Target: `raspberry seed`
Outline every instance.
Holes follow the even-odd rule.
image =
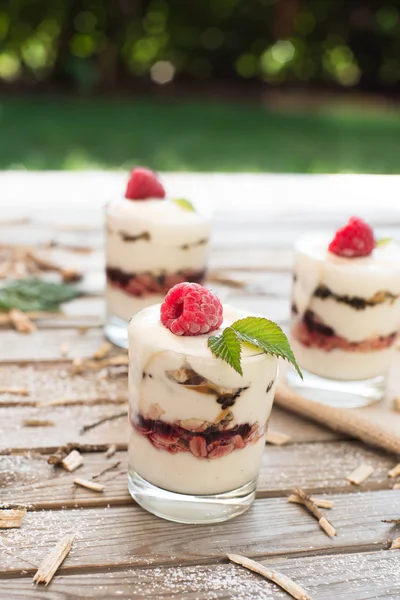
[[[161,307],[161,323],[170,330],[173,334],[181,336],[194,336],[208,333],[219,328],[223,319],[223,309],[220,300],[206,288],[196,283],[183,282],[176,285],[168,292]]]

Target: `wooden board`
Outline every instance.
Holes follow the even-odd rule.
[[[219,525],[190,526],[163,521],[136,506],[28,512],[20,529],[6,530],[2,533],[3,556],[0,574],[17,574],[34,570],[28,563],[38,564],[45,553],[63,534],[77,534],[73,552],[69,555],[60,572],[74,572],[78,569],[100,566],[139,566],[210,562],[220,560],[227,551],[258,558],[296,554],[344,552],[350,549],[363,551],[387,548],[398,533],[392,524],[383,523],[381,519],[395,519],[400,511],[400,491],[391,490],[331,496],[336,505],[329,512],[329,518],[338,531],[337,537],[330,539],[320,528],[316,520],[301,506],[289,503],[285,498],[259,499],[243,516]]]
[[[264,453],[258,486],[257,498],[288,495],[294,487],[301,486],[314,493],[331,493],[386,489],[391,489],[393,482],[387,474],[394,464],[393,460],[385,453],[377,453],[356,442],[347,442],[331,443],[304,443],[291,446],[277,447],[267,446]],[[110,459],[105,458],[103,453],[93,453],[84,454],[84,465],[75,473],[68,473],[64,469],[51,466],[47,462],[47,455],[23,456],[5,456],[0,459],[0,474],[1,502],[5,504],[21,504],[37,510],[79,506],[113,506],[130,504],[132,501],[127,489],[126,475],[127,469],[127,452],[118,452]],[[77,475],[89,479],[117,462],[121,462],[118,466],[97,481],[105,484],[104,494],[97,494],[82,488],[75,488],[72,481]],[[374,467],[374,474],[359,488],[350,483],[344,478],[361,463],[367,463]],[[317,460],[318,469],[314,468]]]
[[[253,600],[257,598],[265,600],[288,600],[289,596],[277,586],[250,572],[233,564],[135,568],[107,572],[59,576],[52,582],[50,591],[34,588],[28,578],[1,580],[1,588],[5,597],[21,600],[47,600],[51,594],[61,600],[75,600],[79,598],[108,599],[113,598],[145,600],[164,600],[168,598],[180,598],[184,600]],[[400,593],[400,552],[378,551],[374,552],[282,559],[261,560],[264,565],[288,576],[305,589],[314,600],[398,600]]]

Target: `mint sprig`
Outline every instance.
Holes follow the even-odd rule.
[[[375,242],[375,247],[379,247],[384,246],[392,241],[392,238],[390,237],[385,238],[377,239]]]
[[[196,212],[194,205],[188,200],[183,198],[173,198],[172,201],[179,206],[184,210],[191,212]]]
[[[263,351],[264,353],[282,358],[288,361],[294,366],[301,378],[303,378],[301,372],[286,336],[279,326],[275,323],[263,317],[246,317],[235,322],[229,327],[225,328],[221,334],[217,336],[211,336],[208,340],[208,346],[215,356],[222,359],[235,369],[240,375],[244,375],[241,364],[241,344],[245,343]]]

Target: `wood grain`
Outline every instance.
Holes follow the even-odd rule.
[[[288,503],[286,498],[258,499],[247,513],[238,518],[219,525],[190,526],[167,522],[147,513],[137,506],[28,512],[21,528],[2,532],[3,555],[0,575],[17,574],[31,569],[27,561],[36,565],[47,551],[62,535],[76,534],[73,553],[68,557],[60,572],[92,567],[162,565],[216,561],[228,551],[254,558],[299,554],[373,550],[387,548],[398,533],[394,526],[381,520],[396,518],[400,511],[400,493],[392,490],[331,496],[335,504],[328,514],[338,533],[336,538],[330,539],[321,530],[317,522],[299,505]]]
[[[219,564],[175,567],[127,569],[110,572],[55,576],[49,591],[33,588],[28,578],[1,580],[1,587],[6,598],[10,600],[48,600],[50,594],[58,600],[76,600],[80,598],[107,599],[116,597],[125,600],[163,600],[167,598],[181,598],[185,600],[207,600],[211,598],[218,600],[252,600],[256,598],[265,599],[287,600],[288,596],[273,584],[233,564]],[[314,600],[398,600],[400,593],[400,553],[380,551],[375,552],[282,559],[262,560],[263,564],[288,576],[303,586]]]
[[[344,479],[353,467],[365,461],[374,466],[374,473],[361,489],[368,490],[391,489],[394,483],[386,475],[393,463],[388,455],[371,451],[356,442],[342,442],[338,443],[301,444],[279,448],[267,446],[264,453],[257,494],[258,498],[284,496],[290,494],[294,487],[302,487],[313,493],[338,493],[355,491],[356,488]],[[121,461],[118,469],[105,475],[98,480],[106,485],[102,496],[95,496],[84,490],[73,490],[73,476],[62,469],[49,465],[46,460],[46,455],[29,457],[23,456],[3,456],[0,461],[0,474],[1,502],[6,503],[27,505],[35,509],[55,509],[63,507],[114,506],[131,504],[132,501],[127,489],[126,477],[127,467],[127,452],[117,452],[112,459],[106,459],[103,453],[84,453],[84,464],[79,470],[79,476],[88,479],[117,461]]]

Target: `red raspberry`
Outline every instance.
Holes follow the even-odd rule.
[[[329,251],[339,256],[350,258],[357,257],[364,257],[371,254],[375,246],[374,234],[372,228],[364,221],[357,217],[351,217],[348,222],[344,227],[337,230],[334,238],[329,246]]]
[[[164,188],[158,179],[156,173],[148,169],[141,167],[137,167],[132,170],[127,186],[125,197],[131,200],[144,200],[152,198],[165,198],[165,192]]]
[[[220,300],[206,288],[196,283],[183,282],[175,285],[167,294],[161,307],[161,323],[170,330],[173,334],[178,335],[194,336],[208,333],[219,328],[223,319],[223,309]]]

